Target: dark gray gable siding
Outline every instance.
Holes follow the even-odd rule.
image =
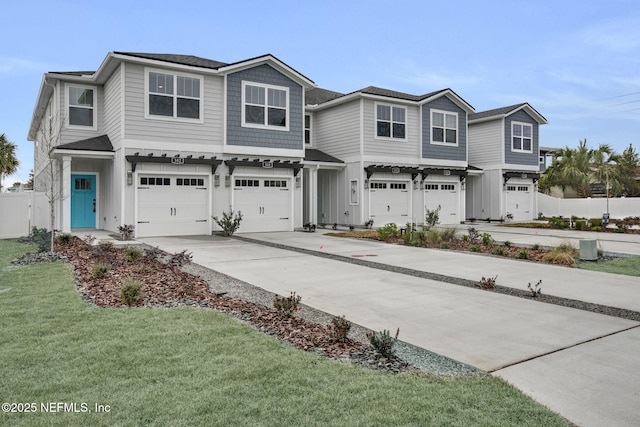
[[[445,95],[422,106],[422,157],[436,159],[460,161],[466,161],[467,143],[467,115],[465,111],[448,98]],[[437,144],[431,144],[431,110],[433,109],[454,112],[458,113],[458,146],[448,146]]]
[[[227,81],[227,145],[290,149],[303,149],[304,116],[303,103],[303,90],[301,86],[268,65],[265,64],[230,74]],[[242,81],[289,87],[289,131],[249,128],[242,127]]]
[[[523,110],[520,110],[513,114],[506,117],[504,123],[505,121],[505,163],[510,164],[528,165],[535,166],[539,164],[539,157],[538,153],[539,147],[539,126],[536,120]],[[532,153],[512,152],[512,141],[511,134],[513,121],[518,122],[532,124],[533,136]]]

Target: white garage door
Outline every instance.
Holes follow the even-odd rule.
[[[374,227],[381,227],[388,223],[394,222],[400,226],[403,226],[412,220],[409,215],[410,209],[410,195],[408,182],[388,181],[370,181],[370,215],[374,222]]]
[[[239,177],[234,179],[234,211],[241,211],[243,217],[238,232],[293,231],[292,216],[291,183],[290,179],[275,178]]]
[[[451,182],[425,182],[425,217],[426,215],[426,210],[434,210],[440,207],[439,216],[439,223],[444,225],[449,224],[459,224],[459,204],[460,196],[458,190],[458,184]]]
[[[534,219],[531,210],[531,185],[518,184],[516,185],[508,185],[506,193],[506,208],[507,214],[511,214],[515,221],[529,220]]]
[[[138,208],[136,235],[140,237],[159,236],[210,234],[208,176],[171,176],[156,174],[148,174],[138,176],[137,198]]]

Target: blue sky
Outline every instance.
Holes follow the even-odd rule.
[[[19,171],[4,182],[26,181],[33,166],[33,144],[26,139],[35,101],[44,72],[96,70],[110,51],[190,54],[229,63],[270,53],[316,82],[317,86],[346,93],[371,85],[419,95],[449,86],[479,112],[527,101],[550,122],[540,128],[541,146],[574,147],[585,137],[591,147],[607,143],[620,152],[630,145],[640,149],[640,4],[635,0],[444,1],[422,1],[260,1],[246,0],[241,2],[138,0],[99,2],[21,0],[3,5],[3,34],[0,46],[0,132],[18,145]]]

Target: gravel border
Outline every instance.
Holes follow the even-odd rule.
[[[439,375],[456,376],[466,376],[484,373],[482,370],[455,360],[405,342],[398,339],[394,347],[396,352],[395,356],[403,363],[408,365],[409,370],[413,368],[426,372]],[[227,275],[191,262],[181,268],[186,272],[201,277],[208,283],[212,292],[217,293],[225,292],[228,296],[271,307],[276,294]],[[325,312],[301,303],[300,309],[295,315],[308,321],[328,326],[336,315]],[[381,368],[388,368],[385,361],[374,360],[373,350],[363,352],[356,356],[351,358],[350,362]],[[369,345],[367,334],[375,331],[353,323],[349,336],[353,340]]]

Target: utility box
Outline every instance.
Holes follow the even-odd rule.
[[[580,260],[591,261],[597,261],[598,257],[597,240],[590,240],[584,239],[580,240],[579,251]]]

